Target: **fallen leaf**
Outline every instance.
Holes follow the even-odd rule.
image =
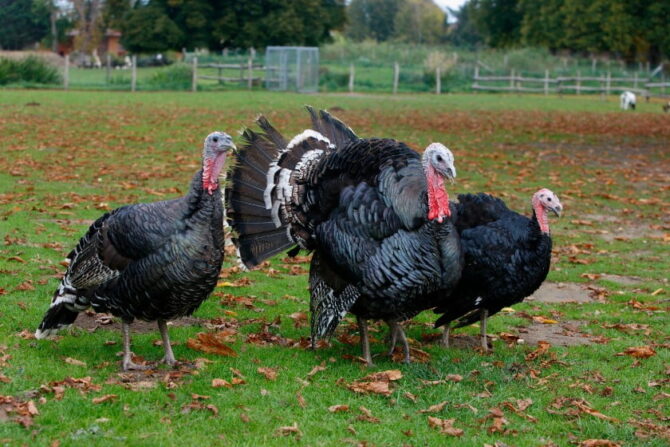
[[[620,443],[608,440],[600,439],[590,439],[579,442],[579,447],[623,447]]]
[[[69,357],[66,357],[64,360],[66,363],[77,366],[81,366],[85,367],[87,366],[85,362]]]
[[[357,418],[357,420],[372,423],[379,423],[381,422],[379,418],[375,417],[370,410],[363,406],[359,406],[359,410],[361,413]]]
[[[538,344],[538,348],[525,356],[525,361],[530,361],[534,360],[540,356],[546,354],[551,346],[551,344],[545,341],[539,341]]]
[[[328,410],[329,412],[334,413],[345,412],[349,411],[350,407],[348,405],[344,405],[342,404],[340,405],[334,405],[329,407]]]
[[[224,387],[228,388],[232,388],[232,384],[226,380],[218,378],[214,378],[213,380],[212,378],[211,386],[214,388],[220,388]]]
[[[91,399],[93,404],[98,404],[116,399],[118,398],[118,395],[114,394],[108,394],[103,396]]]
[[[311,378],[312,377],[316,374],[321,371],[323,371],[327,368],[323,365],[318,365],[314,367],[313,367],[311,371],[307,374],[307,378]]]
[[[278,369],[276,368],[262,367],[257,368],[257,372],[265,376],[267,378],[266,379],[274,381],[277,377],[277,373]]]
[[[276,430],[277,434],[283,436],[294,435],[298,438],[302,437],[302,432],[299,430],[297,422],[295,422],[290,426],[284,426],[280,427]]]
[[[654,349],[648,346],[639,346],[637,347],[630,347],[624,350],[623,352],[616,354],[617,356],[628,355],[637,358],[647,358],[655,355],[656,353]]]
[[[533,316],[532,319],[534,322],[542,324],[558,324],[558,321],[541,316]]]
[[[441,403],[433,405],[428,408],[423,410],[419,410],[419,413],[436,413],[441,411],[445,408],[444,407],[449,403],[446,401],[441,402]]]
[[[237,357],[237,353],[223,342],[223,338],[227,336],[226,334],[216,333],[198,333],[195,339],[191,338],[187,340],[187,346],[192,349],[201,351],[207,353],[233,357]]]
[[[463,435],[464,431],[460,429],[453,427],[455,420],[454,418],[450,419],[443,419],[431,416],[428,416],[428,425],[432,428],[439,428],[440,433],[452,436],[459,437]]]

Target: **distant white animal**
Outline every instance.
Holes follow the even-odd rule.
[[[624,91],[620,97],[620,105],[621,109],[626,110],[630,109],[635,110],[636,106],[636,98],[635,94],[629,91]]]

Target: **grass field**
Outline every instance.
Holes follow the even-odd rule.
[[[669,441],[670,327],[668,323],[670,116],[660,113],[659,103],[641,103],[637,112],[621,112],[613,99],[482,95],[299,95],[259,92],[191,93],[109,93],[0,90],[0,322],[0,443],[7,445],[72,446],[334,445],[591,446],[666,446]],[[307,263],[290,264],[282,254],[258,271],[240,274],[228,258],[217,290],[188,321],[170,329],[177,359],[197,365],[172,371],[162,366],[147,374],[122,374],[120,368],[121,335],[117,326],[98,323],[90,315],[53,341],[31,338],[64,269],[60,263],[90,223],[105,210],[132,202],[162,200],[184,193],[193,172],[198,168],[203,137],[214,129],[235,134],[261,111],[288,136],[308,124],[302,104],[331,109],[360,135],[398,138],[419,149],[436,140],[447,144],[455,154],[459,181],[448,188],[452,198],[463,192],[489,191],[504,198],[512,209],[528,212],[531,193],[543,186],[556,192],[566,209],[563,219],[551,221],[555,256],[548,280],[587,295],[583,302],[529,300],[489,320],[493,351],[487,355],[467,346],[444,350],[436,344],[431,311],[418,316],[405,329],[421,361],[404,366],[383,355],[388,330],[382,325],[372,325],[376,366],[368,371],[360,364],[355,325],[349,318],[333,338],[315,352],[305,349],[308,317]],[[370,373],[398,369],[403,376],[390,385],[389,395],[355,393],[348,386]],[[200,333],[223,332],[237,358],[205,354],[186,345]],[[140,325],[133,336],[134,352],[149,362],[163,356],[154,325]],[[479,328],[469,327],[455,332],[462,345],[472,340]],[[551,343],[539,349],[530,339],[538,335]],[[529,341],[513,344],[515,335]]]

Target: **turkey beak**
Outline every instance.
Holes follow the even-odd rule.
[[[555,206],[550,208],[550,209],[556,216],[560,218],[561,216],[562,211],[562,207],[559,203],[559,205],[555,205]]]
[[[444,171],[444,175],[452,184],[455,182],[456,176],[456,171],[454,166],[452,165],[453,166],[448,166]]]

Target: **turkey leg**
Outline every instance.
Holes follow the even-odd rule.
[[[443,348],[449,348],[449,343],[450,331],[451,327],[450,323],[447,323],[444,327],[441,339],[441,344]]]
[[[149,366],[136,364],[132,360],[132,353],[130,350],[130,323],[123,321],[122,325],[123,335],[123,363],[122,363],[124,371],[135,370],[147,370]]]
[[[161,334],[165,355],[162,361],[171,367],[175,365],[177,362],[174,356],[169,337],[167,325],[167,321],[159,319],[157,322]]]
[[[482,309],[480,313],[480,329],[481,345],[484,352],[488,352],[487,333],[487,325],[488,309]]]
[[[402,327],[399,323],[394,321],[390,324],[392,324],[392,331],[398,336],[400,341],[403,346],[404,352],[404,363],[408,364],[411,362],[410,355],[410,350],[408,342],[406,336]]]
[[[392,356],[394,351],[395,346],[397,341],[397,332],[393,322],[386,321],[388,322],[386,322],[389,327],[390,331],[390,348],[388,354],[390,356]]]
[[[374,366],[371,358],[369,342],[368,335],[367,323],[365,319],[357,317],[357,322],[359,327],[360,333],[362,355],[365,360],[368,367]]]

